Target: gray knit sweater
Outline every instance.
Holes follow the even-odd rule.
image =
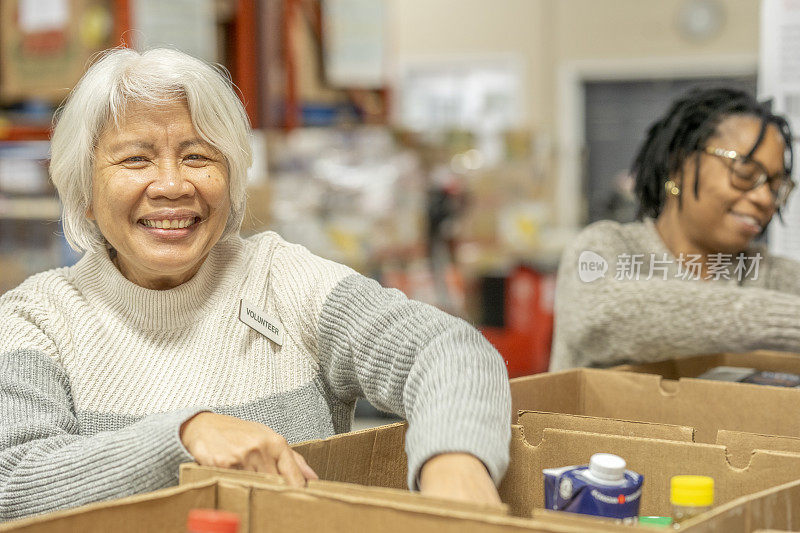
[[[689,257],[675,258],[664,245],[651,219],[623,225],[605,220],[588,226],[565,251],[559,267],[555,305],[555,334],[550,370],[558,370],[578,366],[608,366],[625,362],[642,362],[705,353],[750,351],[756,349],[770,349],[800,353],[800,264],[792,260],[768,255],[764,247],[754,247],[743,253],[746,258],[761,256],[760,260],[739,261],[737,256],[719,257],[711,279],[695,279]],[[587,251],[602,257],[609,267],[604,276],[598,277],[596,265],[603,263]]]
[[[194,460],[179,440],[179,425],[203,409],[264,423],[293,442],[326,437],[350,429],[355,399],[365,396],[378,407],[408,418],[409,483],[427,458],[445,451],[466,451],[482,459],[496,483],[502,478],[508,462],[510,397],[504,361],[477,331],[462,321],[389,290],[343,266],[316,257],[300,246],[288,244],[272,232],[245,240],[237,238],[217,244],[192,280],[169,291],[151,291],[127,281],[104,253],[88,253],[76,266],[38,274],[0,298],[0,520],[149,491],[177,483],[178,464]],[[238,319],[242,298],[281,324],[285,331],[280,345]]]

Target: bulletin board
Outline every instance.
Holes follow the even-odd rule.
[[[92,56],[100,50],[113,46],[114,24],[112,12],[112,0],[3,0],[0,4],[0,102],[37,99],[58,103],[62,101],[84,72]]]

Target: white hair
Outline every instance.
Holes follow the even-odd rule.
[[[179,51],[167,49],[152,49],[142,53],[126,48],[117,48],[103,52],[81,79],[57,112],[51,142],[50,176],[58,192],[63,205],[62,224],[67,241],[77,251],[104,249],[108,245],[97,225],[86,216],[92,200],[92,181],[95,148],[101,133],[110,121],[119,124],[128,103],[143,103],[157,106],[181,100],[187,102],[192,123],[200,136],[224,156],[227,166],[231,210],[221,240],[238,233],[243,219],[246,199],[246,173],[252,162],[249,122],[243,106],[236,94],[227,71],[222,66],[213,66]]]

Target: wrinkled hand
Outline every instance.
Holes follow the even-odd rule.
[[[499,505],[501,501],[496,488],[484,464],[473,455],[465,453],[445,453],[429,459],[422,467],[420,478],[420,491],[424,495],[476,503],[480,504]]]
[[[281,475],[290,486],[302,487],[308,479],[315,480],[319,478],[301,455],[290,448],[285,438],[263,424],[242,420],[234,417],[207,412],[201,412],[185,422],[180,428],[180,437],[184,446],[200,465],[237,469]]]

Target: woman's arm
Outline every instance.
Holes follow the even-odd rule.
[[[744,288],[712,282],[696,282],[658,278],[621,281],[615,280],[616,258],[622,253],[632,254],[630,246],[611,223],[592,226],[582,233],[563,255],[559,270],[556,292],[556,349],[551,369],[560,369],[575,366],[606,366],[624,361],[650,361],[670,357],[719,352],[742,352],[757,349],[770,349],[800,352],[800,297],[783,291],[757,288]],[[582,281],[577,273],[580,253],[586,250],[594,251],[608,261],[609,267],[605,277],[589,282]]]
[[[800,297],[800,262],[788,258],[777,256],[769,256],[769,269],[767,283],[767,288]]]
[[[194,409],[149,416],[121,430],[98,433],[90,437],[81,436],[77,420],[72,410],[68,379],[63,370],[48,355],[30,350],[20,350],[0,355],[0,521],[154,490],[176,484],[178,479],[178,464],[193,461],[180,442],[179,425],[200,410]]]
[[[386,289],[346,267],[315,256],[301,246],[283,244],[271,264],[272,291],[269,295],[288,330],[299,333],[309,352],[314,355],[332,399],[350,406],[358,397],[367,397],[377,408],[404,416],[409,422],[406,443],[409,466],[409,486],[414,487],[421,469],[429,458],[449,452],[465,452],[480,459],[497,484],[501,479],[509,461],[510,423],[510,393],[504,361],[480,333],[465,322],[424,304],[410,300],[397,290]]]
[[[354,274],[343,279],[331,291],[324,303],[319,321],[320,357],[328,381],[339,398],[349,402],[363,394],[378,408],[405,416],[409,422],[406,444],[409,462],[409,486],[413,486],[423,464],[433,456],[448,452],[466,452],[480,459],[496,483],[500,483],[508,463],[510,396],[504,361],[478,331],[465,322],[425,304],[407,299],[401,292],[383,288],[373,280]]]
[[[194,460],[180,442],[179,431],[181,424],[202,409],[194,409],[148,416],[124,429],[83,436],[74,411],[68,376],[57,360],[57,348],[48,332],[60,330],[42,304],[36,304],[36,294],[19,290],[5,294],[0,303],[0,521],[158,489],[178,483],[178,464]]]

